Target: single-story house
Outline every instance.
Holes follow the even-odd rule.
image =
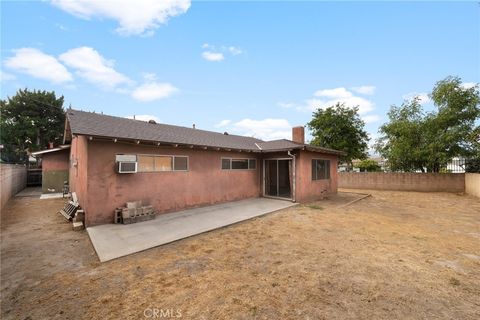
[[[166,213],[183,209],[254,197],[270,197],[299,202],[305,202],[322,198],[325,194],[337,192],[337,170],[338,156],[344,153],[340,151],[304,144],[304,127],[292,128],[292,140],[263,141],[257,138],[208,131],[192,128],[148,122],[83,111],[67,109],[64,142],[69,144],[69,178],[70,190],[76,192],[80,204],[85,211],[87,226],[109,223],[114,221],[114,210],[130,201],[140,200],[153,206],[158,213]]]
[[[62,192],[65,181],[69,182],[69,172],[70,168],[69,164],[70,152],[70,145],[61,145],[54,148],[52,147],[45,150],[34,152],[30,155],[41,159],[42,175],[42,193],[60,193]]]

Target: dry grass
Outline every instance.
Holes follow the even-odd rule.
[[[144,308],[170,309],[181,312],[182,319],[374,319],[437,318],[480,319],[480,245],[480,203],[476,198],[453,194],[400,192],[377,192],[371,197],[347,207],[337,208],[358,196],[346,193],[308,206],[300,206],[102,264],[98,262],[85,232],[75,233],[56,212],[62,201],[17,198],[2,212],[1,273],[1,319],[51,318],[66,319],[112,319],[127,318],[144,319]],[[27,224],[27,217],[34,219]]]

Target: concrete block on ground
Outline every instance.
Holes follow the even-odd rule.
[[[73,220],[73,221],[78,222],[84,222],[85,220],[85,213],[83,209],[79,210],[77,210],[75,214],[75,216]]]
[[[117,208],[114,213],[114,222],[115,224],[122,223],[122,210],[121,208]]]
[[[138,208],[142,206],[142,202],[140,201],[134,201],[130,202],[125,203],[127,204],[127,208],[131,209]]]
[[[73,222],[72,227],[73,225],[73,230],[76,231],[80,231],[84,229],[84,227],[83,222]]]
[[[136,222],[136,217],[126,217],[128,218],[123,218],[123,224],[131,224]]]

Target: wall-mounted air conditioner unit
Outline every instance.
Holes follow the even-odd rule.
[[[137,162],[133,162],[129,161],[127,162],[119,161],[121,162],[117,162],[117,172],[120,173],[136,173],[137,171]]]
[[[136,173],[137,171],[137,159],[136,155],[130,155],[118,154],[120,155],[116,155],[116,160],[117,172],[120,173]]]

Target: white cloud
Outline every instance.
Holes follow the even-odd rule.
[[[202,57],[206,60],[211,61],[220,61],[224,60],[224,56],[223,53],[214,52],[208,51],[206,51],[202,53]]]
[[[362,117],[363,121],[368,124],[369,123],[378,122],[380,120],[380,116],[375,114],[370,114],[372,115],[366,115]]]
[[[80,47],[78,48],[72,49],[60,55],[59,59],[68,66],[76,70],[76,74],[90,82],[106,88],[114,88],[122,84],[128,84],[132,82],[128,77],[118,72],[114,68],[114,60],[107,60],[94,49],[90,47]]]
[[[246,118],[240,121],[236,122],[231,125],[232,130],[236,133],[247,136],[252,136],[264,140],[287,139],[291,138],[291,126],[289,122],[285,119],[275,119],[269,118],[261,120],[255,120]]]
[[[155,74],[151,73],[145,73],[144,76],[145,82],[141,85],[136,88],[132,93],[132,97],[136,100],[144,102],[148,102],[161,99],[166,98],[179,91],[179,89],[169,83],[158,82]]]
[[[353,91],[360,94],[368,95],[372,95],[375,93],[376,89],[376,87],[374,86],[358,86],[360,87],[355,87],[351,88],[352,90]]]
[[[220,123],[215,124],[215,127],[220,128],[220,127],[224,127],[230,124],[231,122],[231,120],[223,120],[219,122]]]
[[[191,0],[144,0],[140,1],[122,0],[111,1],[93,0],[51,0],[53,5],[67,12],[80,18],[88,20],[92,18],[104,18],[116,20],[119,25],[116,31],[123,35],[146,35],[150,34],[162,24],[164,24],[171,18],[185,13],[190,8]]]
[[[325,109],[335,105],[338,103],[344,103],[346,107],[351,107],[359,106],[359,114],[364,114],[373,110],[374,106],[373,102],[363,97],[357,96],[343,87],[317,90],[314,94],[315,98],[307,99],[300,103],[286,102],[278,102],[279,106],[286,108],[293,108],[299,111],[306,112],[311,112],[317,110],[318,108]]]
[[[124,118],[139,120],[149,122],[147,121],[153,120],[157,123],[159,123],[161,122],[159,118],[155,116],[151,115],[129,115],[131,116],[127,116]]]
[[[314,94],[314,96],[320,97],[335,98],[349,98],[353,96],[354,95],[343,87],[339,87],[340,88],[317,90]]]
[[[22,48],[14,51],[16,55],[6,59],[4,63],[7,67],[22,73],[28,74],[33,77],[49,81],[55,83],[65,83],[73,80],[71,73],[54,57],[34,48]]]
[[[472,82],[465,82],[460,85],[465,89],[469,89],[474,87],[478,85],[478,83]]]
[[[412,93],[408,93],[402,96],[403,99],[409,101],[416,97],[418,97],[419,101],[420,104],[423,105],[427,104],[431,102],[431,100],[428,95],[428,93],[424,93],[410,92]]]
[[[232,55],[238,55],[244,52],[243,51],[243,50],[237,47],[231,46],[230,47],[229,45],[228,50]]]
[[[207,60],[210,61],[220,61],[224,60],[226,55],[229,54],[229,55],[234,56],[239,55],[243,53],[243,50],[239,47],[231,46],[227,46],[223,45],[219,47],[212,45],[208,43],[205,43],[201,46],[205,51],[202,52],[202,57]]]

